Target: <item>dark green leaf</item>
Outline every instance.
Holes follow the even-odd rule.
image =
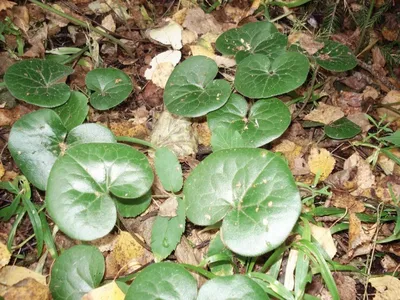
[[[150,189],[147,193],[142,196],[138,198],[132,199],[114,198],[117,209],[118,212],[124,217],[130,217],[132,218],[137,216],[144,212],[149,206],[151,202],[152,198],[151,197],[151,191]]]
[[[73,91],[68,101],[64,104],[58,107],[54,108],[55,112],[59,115],[64,125],[68,131],[77,126],[83,123],[87,115],[89,110],[88,101],[85,95],[77,91]]]
[[[165,190],[170,191],[175,193],[181,190],[183,184],[182,169],[180,164],[175,154],[170,150],[166,147],[156,149],[154,163],[157,175],[159,178]]]
[[[220,232],[217,233],[217,234],[211,241],[208,249],[207,256],[208,257],[219,254],[224,254],[232,258],[233,257],[232,253],[223,243],[220,236]],[[233,267],[231,263],[228,261],[224,260],[222,261],[214,262],[209,264],[210,270],[215,274],[219,276],[222,276],[233,275]]]
[[[355,136],[361,132],[361,128],[356,124],[347,119],[347,118],[344,117],[328,125],[325,125],[324,128],[325,134],[329,137],[335,139],[346,139],[351,138]]]
[[[323,40],[324,47],[314,54],[317,63],[326,70],[338,72],[342,72],[353,69],[357,64],[357,59],[348,47],[340,43],[334,41],[328,40]]]

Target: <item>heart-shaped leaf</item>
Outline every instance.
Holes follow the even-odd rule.
[[[111,231],[115,224],[117,214],[113,197],[129,199],[137,198],[148,192],[152,184],[154,175],[145,155],[129,146],[115,143],[103,143],[95,144],[79,144],[68,149],[65,154],[57,159],[50,173],[48,183],[46,198],[46,206],[52,218],[63,232],[75,239],[84,240],[91,240],[102,237]]]
[[[185,205],[182,199],[177,198],[178,206],[176,210],[176,217],[171,217],[157,216],[153,224],[151,238],[151,246],[152,252],[155,257],[156,262],[161,261],[170,255],[180,241],[182,235],[185,230],[185,220],[186,216],[185,209]]]
[[[165,190],[174,192],[175,193],[181,190],[183,184],[182,169],[180,164],[175,154],[170,150],[166,147],[162,147],[157,149],[155,153],[154,165],[158,176]]]
[[[35,59],[31,60],[25,60],[14,64],[7,69],[4,78],[6,85],[12,95],[19,99],[32,104],[43,107],[55,107],[64,104],[69,98],[71,92],[67,84],[60,82],[61,79],[73,73],[73,69],[53,61]]]
[[[294,52],[285,52],[272,61],[266,56],[259,54],[251,55],[241,61],[238,65],[234,84],[236,89],[242,94],[247,97],[254,98],[267,98],[285,93],[293,90],[302,85],[305,81],[307,77],[309,68],[309,62],[306,56],[302,54]]]
[[[204,56],[194,56],[187,59],[176,67],[169,78],[164,91],[164,102],[167,108],[171,113],[187,117],[199,117],[219,108],[225,104],[229,97],[231,92],[230,84],[224,80],[213,80],[218,72],[217,64],[211,59]]]
[[[61,256],[57,258],[51,270],[50,291],[54,300],[62,300],[66,299],[73,300],[80,300],[84,294],[99,286],[104,276],[105,266],[103,255],[101,253],[96,247],[87,245],[77,245],[64,251]]]
[[[58,156],[69,146],[64,143],[67,131],[57,113],[49,109],[42,109],[25,115],[15,122],[11,130],[9,138],[9,148],[12,156],[16,163],[23,173],[33,185],[42,190],[46,190],[47,182],[50,171]],[[84,124],[76,127],[69,134],[67,140],[67,144],[73,144],[95,142],[115,142],[115,138],[111,131],[101,125],[93,124]]]
[[[314,54],[317,63],[326,70],[338,72],[342,72],[353,69],[357,64],[357,59],[348,47],[340,43],[330,40],[323,40],[324,47]]]
[[[216,47],[218,51],[225,55],[236,55],[240,51],[252,53],[257,53],[253,51],[261,44],[266,41],[271,39],[271,35],[279,32],[276,28],[272,23],[268,22],[255,22],[253,23],[249,23],[239,28],[235,28],[227,31],[220,35],[216,41]]]
[[[336,139],[346,139],[351,138],[355,136],[361,132],[361,128],[356,124],[347,119],[347,118],[344,117],[332,123],[324,126],[324,130],[326,135],[331,138]]]
[[[86,75],[85,81],[88,89],[95,91],[90,96],[90,103],[96,110],[106,110],[118,105],[122,102],[129,96],[133,89],[131,79],[121,70],[110,68],[99,68],[91,71]]]
[[[77,91],[73,91],[68,101],[64,104],[58,107],[54,108],[54,110],[59,116],[67,130],[69,131],[73,128],[83,123],[87,115],[89,110],[88,101],[85,95]]]
[[[197,284],[192,275],[181,266],[170,262],[162,262],[160,263],[152,264],[139,273],[131,285],[126,295],[126,300],[146,299],[147,300],[169,299],[180,300],[192,300],[196,299],[197,291]]]
[[[288,108],[282,101],[276,98],[258,100],[250,109],[248,114],[248,103],[244,98],[236,94],[232,94],[227,103],[221,108],[207,115],[207,121],[213,135],[211,141],[214,151],[222,149],[243,147],[256,148],[268,143],[283,134],[290,124],[291,120],[291,116]],[[235,137],[237,131],[241,137],[238,141]],[[232,137],[228,136],[233,133]]]
[[[215,224],[222,219],[221,237],[225,245],[234,252],[244,256],[257,256],[267,252],[279,246],[287,237],[295,224],[300,213],[301,205],[299,193],[289,168],[284,160],[277,154],[261,149],[242,149],[221,150],[210,155],[197,166],[188,177],[183,190],[187,207],[187,216],[194,224],[206,226]]]
[[[233,276],[217,277],[212,279],[207,282],[200,288],[197,300],[203,300],[216,299],[216,295],[218,295],[218,300],[241,300],[245,299],[258,300],[266,300],[266,295],[263,289],[255,282],[251,279],[243,275],[231,275]]]
[[[151,202],[152,198],[151,191],[150,189],[147,193],[142,196],[138,198],[132,199],[128,199],[118,198],[114,197],[115,202],[117,209],[118,212],[124,217],[128,217],[132,218],[137,216],[144,212],[149,206]]]

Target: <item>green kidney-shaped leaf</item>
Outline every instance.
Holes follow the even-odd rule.
[[[245,299],[258,300],[265,300],[266,298],[264,290],[255,282],[249,278],[243,275],[231,275],[233,276],[217,277],[212,279],[207,282],[200,288],[197,300],[210,300],[214,299],[223,300],[241,300]],[[250,247],[252,245],[247,245]]]
[[[166,147],[162,147],[157,149],[155,153],[155,159],[154,161],[156,172],[165,190],[174,192],[175,193],[181,190],[183,184],[182,169],[180,164],[175,154],[170,150]]]
[[[150,189],[147,193],[140,197],[133,199],[114,198],[117,209],[118,212],[124,217],[130,217],[132,218],[137,216],[144,212],[149,206],[151,202],[152,198],[151,191]]]
[[[116,139],[113,133],[109,129],[104,126],[98,124],[92,123],[87,123],[76,127],[71,130],[68,135],[66,141],[68,145],[73,145],[85,143],[116,143]]]
[[[143,299],[150,300],[167,299],[180,300],[192,300],[196,299],[197,291],[197,285],[196,281],[191,274],[182,267],[176,264],[168,262],[162,262],[160,263],[152,264],[139,273],[131,285],[124,299],[129,300]]]
[[[220,35],[216,41],[216,46],[217,50],[223,54],[228,55],[236,55],[239,51],[243,51],[251,53],[255,53],[254,51],[259,45],[268,40],[271,39],[271,35],[279,32],[276,28],[272,23],[266,22],[256,22],[252,23],[249,23],[239,28],[235,28],[227,31]]]
[[[185,220],[186,216],[185,209],[185,205],[182,199],[177,198],[178,206],[176,210],[176,217],[169,217],[157,216],[154,223],[152,228],[151,241],[151,246],[152,252],[155,257],[156,262],[161,261],[170,255],[180,241],[182,235],[185,230]]]
[[[46,206],[52,218],[63,232],[73,238],[81,240],[91,240],[102,237],[111,231],[115,224],[117,214],[113,196],[121,198],[137,198],[145,194],[151,187],[153,180],[153,173],[145,155],[129,146],[115,143],[96,143],[76,145],[67,150],[65,154],[56,161],[50,173],[48,183],[46,198]]]
[[[56,260],[51,271],[50,290],[54,300],[62,300],[66,299],[73,300],[80,300],[84,294],[99,286],[103,278],[105,270],[105,265],[103,256],[101,253],[96,247],[87,245],[77,245],[64,251]]]
[[[244,256],[257,256],[267,252],[277,247],[286,239],[297,220],[301,209],[301,205],[299,193],[289,168],[284,160],[277,154],[261,149],[242,148],[217,151],[210,155],[195,168],[189,176],[185,184],[183,191],[187,205],[187,217],[193,224],[208,226],[222,220],[221,238],[226,246],[232,251]]]
[[[14,64],[8,68],[4,76],[4,80],[8,89],[13,96],[19,99],[32,104],[43,107],[55,107],[64,104],[69,98],[71,93],[68,85],[59,81],[63,78],[73,73],[73,69],[53,61],[34,59],[32,60],[25,60]]]
[[[382,139],[391,143],[398,147],[400,147],[400,130],[397,130],[397,131],[386,137],[382,138]]]
[[[129,96],[133,89],[131,80],[127,74],[120,70],[111,68],[101,68],[90,71],[87,75],[85,81],[88,89],[95,91],[90,96],[90,103],[96,110],[106,110],[119,104]]]
[[[250,109],[249,115],[248,112],[248,103],[244,98],[236,94],[232,94],[227,103],[221,108],[207,115],[207,121],[212,133],[212,138],[211,142],[214,151],[229,148],[236,148],[241,147],[256,148],[266,144],[283,134],[290,124],[291,120],[291,116],[288,108],[282,101],[276,98],[258,100]],[[235,139],[236,133],[239,133],[240,139]]]
[[[58,107],[54,108],[54,110],[60,117],[64,125],[68,131],[77,126],[83,123],[87,115],[89,110],[88,101],[85,95],[77,91],[73,91],[68,101],[64,104]]]
[[[47,109],[42,109],[25,115],[15,122],[10,133],[8,146],[14,160],[22,172],[33,185],[42,190],[46,190],[48,176],[54,163],[61,152],[61,146],[67,134],[67,131],[58,115],[54,111]]]
[[[348,47],[340,43],[334,41],[328,40],[323,40],[324,47],[314,54],[317,63],[326,70],[338,72],[342,72],[353,69],[357,64],[357,60],[355,56]]]
[[[164,92],[164,102],[167,108],[171,113],[187,117],[198,117],[206,114],[211,111],[215,110],[224,105],[230,96],[231,90],[230,84],[224,80],[213,80],[218,72],[218,66],[213,60],[204,56],[194,56],[187,59],[176,67],[168,79]]]
[[[309,62],[306,56],[302,54],[294,52],[285,52],[272,61],[266,56],[259,54],[251,55],[241,61],[238,65],[234,84],[236,89],[242,94],[247,97],[254,98],[268,98],[277,95],[283,94],[293,90],[302,85],[306,80],[309,68]]]
[[[361,132],[361,128],[356,124],[347,119],[347,118],[344,117],[328,125],[325,125],[324,128],[325,134],[329,137],[335,139],[346,139],[351,138],[355,136]]]

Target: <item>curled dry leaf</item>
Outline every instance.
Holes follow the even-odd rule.
[[[382,267],[385,271],[386,272],[395,272],[397,268],[398,264],[392,257],[386,254],[381,260],[380,263]]]
[[[173,196],[169,198],[160,205],[158,216],[163,217],[167,217],[171,218],[177,216],[178,201],[177,200],[175,196]]]
[[[323,148],[317,148],[315,147],[311,149],[310,154],[308,158],[308,164],[311,172],[315,175],[319,174],[320,178],[320,181],[323,181],[330,175],[334,168],[336,162],[330,152]]]
[[[350,193],[355,196],[361,195],[366,189],[371,188],[375,183],[375,176],[374,176],[370,166],[364,159],[362,159],[360,155],[356,152],[347,159],[344,163],[343,169],[346,170],[357,169],[356,177],[355,181],[356,179],[357,186],[355,190]]]
[[[317,122],[325,124],[329,124],[345,116],[344,115],[344,114],[340,108],[338,107],[333,106],[325,104],[321,102],[318,107],[305,116],[304,119],[305,120]]]
[[[398,299],[398,297],[400,293],[400,281],[399,279],[392,276],[384,275],[386,276],[370,278],[369,283],[376,289],[376,293],[374,299],[375,300],[381,300]]]

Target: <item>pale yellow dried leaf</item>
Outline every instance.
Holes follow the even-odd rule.
[[[294,278],[294,274],[298,257],[299,252],[295,249],[291,249],[289,253],[289,254],[285,271],[284,284],[284,285],[288,290],[292,291],[294,288],[294,283],[295,285]]]
[[[211,142],[211,132],[206,121],[205,122],[197,123],[197,122],[192,124],[194,125],[192,126],[195,132],[198,139],[199,144],[201,144],[205,146],[210,146]]]
[[[178,50],[182,48],[182,27],[177,23],[171,20],[170,20],[168,24],[165,26],[147,31],[147,35],[152,39],[161,43],[162,44],[167,45],[171,45],[173,49]]]
[[[321,148],[319,148],[313,147],[310,152],[310,156],[308,158],[308,164],[311,172],[316,175],[320,175],[320,181],[324,180],[330,175],[334,168],[336,162],[330,152],[325,149]]]
[[[0,285],[12,286],[13,285],[22,280],[26,278],[32,278],[36,280],[38,282],[44,285],[46,285],[46,277],[41,274],[38,273],[28,269],[24,267],[14,266],[4,266],[0,271]]]
[[[11,254],[8,249],[7,246],[0,242],[0,268],[2,268],[8,264],[10,260],[11,256]],[[2,177],[1,175],[0,177]]]
[[[186,17],[187,12],[187,8],[184,8],[179,10],[172,16],[172,20],[180,25],[182,25]]]
[[[12,286],[6,288],[4,292],[1,293],[5,300],[23,299],[36,300],[48,300],[52,299],[50,291],[48,286],[39,282],[32,278],[25,278]]]
[[[178,64],[181,59],[181,52],[176,50],[167,50],[167,51],[160,53],[154,57],[150,63],[150,68],[146,69],[144,74],[146,79],[152,80],[154,84],[154,80],[158,82],[161,86],[158,87],[164,88],[165,84],[169,77],[174,67]],[[163,74],[154,74],[160,72]],[[156,78],[153,80],[153,74]],[[160,63],[163,65],[159,67]],[[172,65],[172,70],[171,68]]]
[[[318,107],[305,116],[304,119],[305,120],[323,123],[324,124],[329,124],[345,116],[344,115],[344,114],[339,107],[337,107],[325,104],[321,102]]]
[[[275,152],[279,152],[282,153],[289,163],[291,166],[294,162],[295,158],[299,157],[301,155],[302,147],[289,140],[285,139],[278,144],[279,145],[274,146],[272,150]]]
[[[14,6],[18,4],[16,3],[11,1],[5,0],[0,0],[0,11],[6,10],[13,7]]]
[[[106,15],[102,21],[101,25],[105,28],[112,32],[115,32],[116,28],[116,24],[112,16],[112,14],[108,14],[107,17]]]
[[[114,257],[118,265],[123,266],[129,265],[133,260],[138,260],[144,253],[144,248],[134,239],[130,233],[125,231],[121,231],[115,245],[111,255]]]
[[[186,29],[182,31],[182,44],[185,45],[194,43],[197,39],[198,37],[197,33],[193,32],[189,30]]]
[[[315,224],[310,224],[311,234],[326,252],[329,255],[330,259],[334,257],[337,251],[336,247],[329,228],[326,228],[314,225]]]
[[[98,288],[92,290],[88,293],[83,296],[81,300],[122,300],[125,298],[125,294],[122,291],[118,286],[115,281],[113,281],[109,283]]]
[[[152,82],[157,86],[164,89],[169,78],[174,69],[174,65],[172,63],[168,62],[164,62],[157,64],[153,72],[152,77]]]
[[[376,289],[376,293],[373,299],[376,300],[388,300],[399,299],[400,291],[400,281],[399,279],[392,276],[386,275],[385,276],[379,277],[370,278],[369,283]]]

